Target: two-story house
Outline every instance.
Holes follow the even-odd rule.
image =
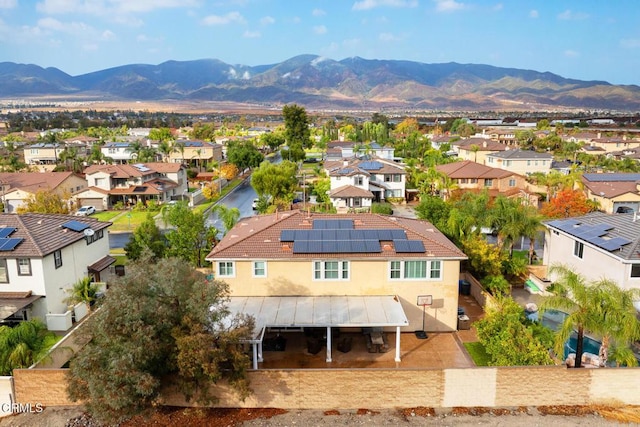
[[[425,329],[431,331],[455,331],[457,326],[459,263],[467,257],[428,221],[373,214],[309,214],[303,210],[242,218],[213,249],[206,259],[213,263],[214,277],[229,284],[231,299],[230,308],[254,316],[257,323],[256,342],[261,341],[265,328],[326,328],[326,336],[331,337],[332,328],[355,329],[377,327],[396,332],[396,360],[400,362],[400,333]],[[331,345],[327,342],[327,361],[331,361]]]
[[[436,170],[450,178],[457,187],[456,191],[480,191],[487,190],[492,197],[500,195],[508,197],[520,197],[527,200],[532,205],[537,206],[538,198],[537,194],[528,191],[528,185],[524,176],[503,169],[495,168],[470,161],[462,161],[436,166]]]
[[[74,310],[70,310],[66,301],[74,284],[83,277],[92,276],[96,282],[104,281],[108,275],[107,268],[116,261],[109,255],[109,241],[107,229],[111,224],[86,217],[79,220],[75,217],[67,215],[27,213],[22,215],[12,214],[0,214],[0,282],[2,289],[0,293],[0,312],[3,322],[12,322],[39,318],[46,323],[50,330],[67,331],[72,325]],[[78,306],[78,310],[87,308]]]
[[[92,165],[85,169],[85,175],[89,187],[75,196],[75,198],[80,206],[93,206],[98,210],[110,209],[113,205],[120,202],[127,206],[134,205],[140,202],[145,203],[150,200],[154,200],[159,203],[181,198],[187,195],[188,189],[186,170],[183,165],[176,163],[147,163],[143,164],[136,164]]]
[[[112,159],[114,163],[122,164],[126,164],[135,161],[135,154],[130,143],[128,142],[107,142],[100,148],[103,155],[107,158]]]
[[[346,141],[332,141],[327,144],[327,149],[325,154],[325,158],[330,161],[334,161],[354,158],[373,157],[393,161],[395,153],[395,149],[391,147],[382,146],[376,142],[367,143]]]
[[[600,212],[594,212],[583,216],[549,221],[545,222],[544,265],[549,266],[563,264],[582,275],[589,281],[597,281],[605,278],[613,281],[623,289],[640,288],[640,220],[636,214],[608,214]],[[552,281],[556,278],[550,273],[548,279]],[[640,310],[640,301],[635,306]]]
[[[177,140],[174,144],[174,149],[169,155],[168,162],[180,163],[200,169],[206,169],[213,164],[222,161],[223,157],[223,149],[221,144],[213,143],[197,140]]]
[[[548,153],[541,153],[528,150],[513,149],[494,153],[486,154],[486,165],[502,169],[522,175],[528,175],[535,172],[548,173],[551,169],[551,164],[553,160],[553,155]]]
[[[41,142],[24,147],[24,157],[26,165],[50,165],[55,166],[60,158],[60,155],[65,148],[65,144]]]
[[[459,140],[452,143],[453,150],[461,160],[468,160],[482,164],[486,164],[486,156],[491,153],[501,152],[510,149],[507,145],[497,142],[487,138],[473,137],[470,138]]]
[[[371,192],[375,202],[383,201],[390,198],[404,200],[406,187],[406,172],[400,164],[380,158],[357,159],[338,161],[325,161],[324,167],[331,180],[331,192],[345,186],[351,186]],[[353,203],[349,202],[348,197],[342,200],[350,207],[356,207]],[[367,197],[364,192],[357,197]]]
[[[607,213],[623,213],[640,212],[640,173],[584,173],[581,178],[584,190],[588,199],[592,200],[598,203],[601,210]]]
[[[71,200],[75,194],[87,188],[87,181],[81,176],[72,172],[0,172],[0,200],[4,205],[4,211],[8,213],[14,213],[31,197],[39,191],[44,190],[55,193],[65,200]]]

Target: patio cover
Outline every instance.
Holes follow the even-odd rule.
[[[7,297],[4,295],[0,295],[0,320],[3,320],[11,316],[20,310],[29,305],[41,297],[42,296],[36,295],[30,295],[22,297],[17,297],[11,296]]]
[[[307,327],[396,327],[396,361],[400,361],[400,327],[409,325],[409,323],[397,296],[267,296],[231,297],[228,306],[231,315],[239,314],[248,314],[255,318],[254,338],[249,341],[254,344],[254,369],[257,369],[256,357],[262,358],[262,340],[266,328]],[[331,362],[331,351],[330,334],[328,334],[327,351],[327,361]],[[255,344],[259,344],[259,351],[256,355]]]

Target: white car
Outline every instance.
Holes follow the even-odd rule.
[[[97,211],[96,210],[93,206],[82,206],[77,212],[76,210],[75,216],[88,216],[93,214]]]

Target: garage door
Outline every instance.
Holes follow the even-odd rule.
[[[82,199],[78,199],[79,202],[81,206],[93,206],[96,210],[100,211],[104,210],[103,200],[100,198],[86,198]]]

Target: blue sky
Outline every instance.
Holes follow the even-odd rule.
[[[276,63],[300,54],[315,54],[338,60],[354,56],[370,59],[392,59],[434,63],[452,62],[482,64],[552,72],[565,77],[586,80],[603,80],[616,84],[640,84],[640,0],[236,0],[0,0],[0,60],[57,67],[71,76],[131,63],[157,64],[169,60],[188,60],[214,58],[230,64],[260,65]]]

